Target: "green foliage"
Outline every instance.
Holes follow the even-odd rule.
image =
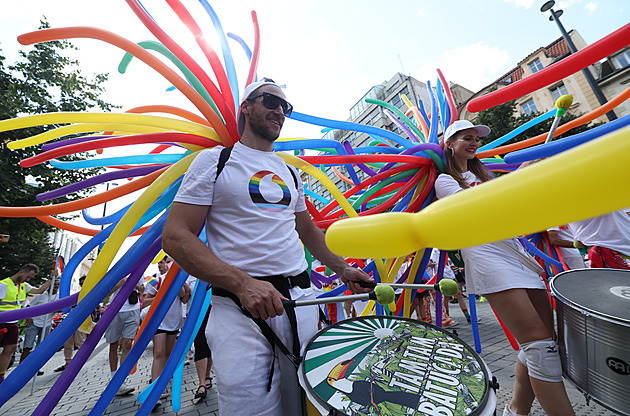
[[[516,112],[516,105],[514,100],[480,112],[474,123],[489,126],[492,130],[490,134],[482,139],[482,145],[489,143],[507,134],[520,126],[537,117],[542,113],[515,116]],[[504,145],[515,143],[549,132],[554,119],[554,116],[530,128],[508,141]],[[574,135],[598,126],[604,123],[590,123],[572,129],[561,135],[555,137],[554,140]],[[566,124],[582,115],[575,115],[568,112],[561,119],[561,125]]]
[[[81,74],[79,62],[62,55],[63,51],[76,48],[70,42],[63,40],[37,44],[28,52],[20,52],[21,59],[13,65],[6,66],[4,57],[0,50],[0,119],[8,119],[26,115],[67,111],[79,112],[93,109],[110,112],[113,106],[98,98],[104,90],[104,84],[108,78],[108,74],[97,74],[88,79]],[[41,146],[15,150],[8,149],[6,143],[31,136],[56,127],[51,125],[5,132],[0,132],[0,177],[4,186],[0,187],[0,205],[18,207],[43,205],[35,199],[37,194],[56,189],[69,184],[83,180],[98,173],[99,169],[62,171],[50,168],[48,164],[37,165],[26,169],[19,165],[20,161],[41,152]],[[49,275],[52,269],[54,254],[48,238],[51,227],[36,219],[0,218],[0,233],[11,235],[9,243],[0,243],[0,276],[9,276],[16,272],[20,265],[31,262],[40,266],[41,272],[37,277]],[[53,200],[57,203],[74,200],[86,194],[88,190]],[[82,160],[90,157],[87,153],[65,156],[62,160]],[[50,27],[45,20],[40,24],[40,29]]]

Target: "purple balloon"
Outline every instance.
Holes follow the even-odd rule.
[[[85,136],[58,141],[54,142],[46,143],[42,145],[42,151],[47,151],[74,144],[107,138],[121,137],[117,135],[100,135],[98,136]]]
[[[129,277],[118,293],[114,300],[109,306],[84,343],[79,349],[71,361],[42,401],[32,414],[33,416],[40,415],[40,416],[49,415],[66,391],[97,345],[105,331],[133,290],[150,262],[161,248],[162,240],[161,235],[152,243],[136,262]]]
[[[45,201],[61,197],[108,181],[133,177],[144,176],[160,169],[166,166],[164,163],[160,165],[145,166],[104,173],[51,191],[38,194],[35,198],[39,201]]]
[[[33,317],[43,315],[70,307],[77,304],[79,294],[78,292],[74,294],[54,301],[39,305],[10,311],[0,312],[0,322],[9,322]]]

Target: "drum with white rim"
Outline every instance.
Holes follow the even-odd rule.
[[[586,397],[617,413],[630,415],[630,271],[611,269],[578,269],[564,272],[554,277],[550,284],[550,290],[556,301],[556,305],[559,347],[564,374]]]
[[[310,401],[322,415],[379,415],[383,416],[406,415],[492,415],[496,407],[496,396],[493,387],[492,375],[482,359],[464,342],[447,331],[427,323],[411,319],[389,316],[366,316],[346,320],[327,327],[314,336],[304,347],[302,352],[303,360],[298,371],[300,382]]]

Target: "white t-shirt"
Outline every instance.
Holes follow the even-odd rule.
[[[184,323],[183,318],[183,304],[179,298],[179,296],[177,296],[171,305],[158,329],[166,331],[173,331],[181,329]],[[144,294],[156,295],[158,290],[155,286],[147,284],[145,288]],[[166,274],[157,276],[161,284],[166,276]]]
[[[432,276],[436,274],[438,270],[437,266],[439,262],[440,253],[439,249],[433,248],[430,259],[433,262],[437,265],[432,267],[427,267],[427,270],[430,276]],[[455,275],[453,271],[450,266],[451,263],[447,256],[447,261],[444,268],[443,277],[444,278],[455,280]]]
[[[465,248],[461,249],[462,257],[465,264],[467,288],[468,292],[482,295],[515,288],[545,289],[544,283],[540,277],[526,266],[511,253],[506,251],[495,242],[483,245]],[[438,199],[444,198],[463,189],[451,175],[441,174],[436,181],[435,185],[436,195]],[[466,171],[463,176],[471,188],[482,183],[473,173]],[[528,255],[520,243],[515,239],[501,241],[524,255]],[[449,232],[470,232],[464,229],[462,230],[452,230]],[[466,213],[471,216],[471,221],[475,220],[474,213]],[[489,228],[494,225],[488,224]]]
[[[123,312],[136,310],[140,308],[140,301],[139,301],[135,304],[131,305],[129,302],[128,296],[124,303],[122,306],[119,311],[119,312]],[[113,302],[120,291],[120,287],[119,289],[115,291],[112,295],[110,299],[110,303],[114,303]]]
[[[237,142],[234,146],[230,156],[215,185],[216,170],[221,146],[206,150],[200,153],[190,166],[174,201],[189,204],[211,206],[206,219],[206,231],[209,247],[221,260],[254,276],[284,275],[289,276],[298,274],[308,267],[296,229],[295,213],[306,211],[304,192],[300,182],[296,188],[294,179],[289,169],[292,169],[299,180],[298,174],[275,153],[256,150]]]
[[[59,293],[54,294],[51,296],[48,291],[43,293],[36,296],[29,304],[30,307],[51,302],[59,299]],[[43,328],[52,325],[53,318],[56,312],[54,312],[47,314],[33,317],[33,324],[39,328]]]
[[[580,221],[573,222],[568,224],[568,228],[576,240],[581,242],[587,246],[599,246],[614,250],[622,254],[630,256],[630,218],[624,210],[619,210],[608,214]]]
[[[578,249],[574,248],[564,247],[558,247],[567,266],[571,269],[578,269],[586,267],[583,258]],[[562,226],[549,228],[548,231],[558,231],[558,238],[571,242],[576,241],[572,234],[569,230],[567,224]]]

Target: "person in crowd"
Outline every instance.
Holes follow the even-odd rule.
[[[570,223],[566,226],[574,239],[574,245],[588,251],[588,256],[591,268],[609,268],[630,270],[630,218],[625,210],[619,210],[604,215],[580,221]]]
[[[296,171],[274,152],[273,143],[278,138],[286,117],[291,114],[292,106],[287,101],[281,87],[272,80],[264,78],[247,86],[241,95],[237,129],[241,138],[229,151],[219,146],[201,152],[189,167],[172,207],[163,235],[163,249],[188,273],[212,284],[212,306],[206,330],[206,336],[211,350],[216,376],[220,415],[254,415],[262,416],[302,414],[302,403],[295,364],[289,357],[299,355],[301,344],[306,342],[317,332],[319,316],[317,306],[284,309],[282,301],[288,299],[312,298],[314,294],[308,274],[303,244],[313,256],[333,270],[350,289],[358,293],[372,291],[359,285],[358,281],[373,282],[366,273],[347,264],[343,258],[333,254],[325,245],[324,234],[312,221],[306,208],[303,186]],[[208,246],[196,236],[205,223]]]
[[[569,231],[567,225],[563,225],[558,227],[553,227],[547,230],[550,244],[558,247],[566,266],[570,269],[580,269],[586,267],[583,257],[578,249],[574,247],[574,242],[575,240]]]
[[[187,303],[190,299],[190,287],[185,283],[180,289],[177,296],[170,307],[159,326],[153,338],[153,360],[151,372],[151,381],[156,380],[162,372],[169,356],[171,355],[176,342],[179,332],[183,326],[183,309],[182,305]],[[152,304],[159,290],[163,283],[173,261],[167,255],[158,262],[157,285],[149,284],[144,288],[145,296],[142,307],[147,308]],[[157,406],[162,405],[161,401],[167,398],[170,390],[167,388],[160,397],[160,401],[157,402]]]
[[[0,311],[8,311],[20,309],[26,299],[26,294],[40,294],[45,292],[52,284],[52,280],[48,280],[38,288],[32,286],[28,283],[39,271],[39,266],[30,263],[21,267],[15,274],[0,281]],[[0,355],[0,383],[4,382],[5,374],[18,343],[19,328],[17,320],[9,322],[0,323],[0,345],[3,349]]]
[[[35,345],[38,345],[51,331],[54,314],[56,313],[52,312],[47,314],[32,317],[26,319],[27,328],[24,334],[24,344],[22,353],[20,359],[21,364],[31,352]],[[55,279],[52,287],[52,291],[47,291],[38,295],[29,303],[28,308],[58,300],[59,295],[58,292],[60,284],[59,280]],[[40,370],[37,375],[42,375],[45,373]]]
[[[130,295],[125,301],[105,332],[105,339],[109,346],[109,353],[108,358],[110,369],[112,379],[118,368],[119,364],[118,347],[121,346],[120,364],[124,361],[132,347],[135,336],[139,328],[140,322],[140,310],[139,295],[144,289],[142,284],[138,283]],[[115,300],[127,279],[123,277],[114,287],[110,293],[111,297],[111,303]],[[120,396],[132,393],[135,389],[125,380],[116,394]]]
[[[535,397],[548,415],[569,416],[574,414],[562,380],[562,369],[557,345],[554,340],[553,317],[545,285],[541,277],[542,269],[526,252],[517,239],[510,239],[489,244],[461,249],[466,269],[467,288],[469,292],[484,295],[520,344],[520,350],[515,366],[515,380],[512,398],[503,411],[504,416],[528,415]],[[441,199],[476,186],[481,186],[492,178],[491,174],[476,156],[479,145],[479,138],[488,135],[491,129],[482,125],[476,126],[465,120],[457,120],[446,129],[443,140],[446,172],[438,177],[435,186],[437,198]],[[467,230],[456,230],[463,233]]]
[[[82,328],[78,328],[65,342],[63,347],[63,351],[65,362],[62,366],[58,367],[53,371],[60,372],[64,371],[72,359],[75,350],[81,347],[87,338],[88,334],[87,330]],[[81,288],[86,278],[86,275],[84,275],[79,278],[78,282]]]

